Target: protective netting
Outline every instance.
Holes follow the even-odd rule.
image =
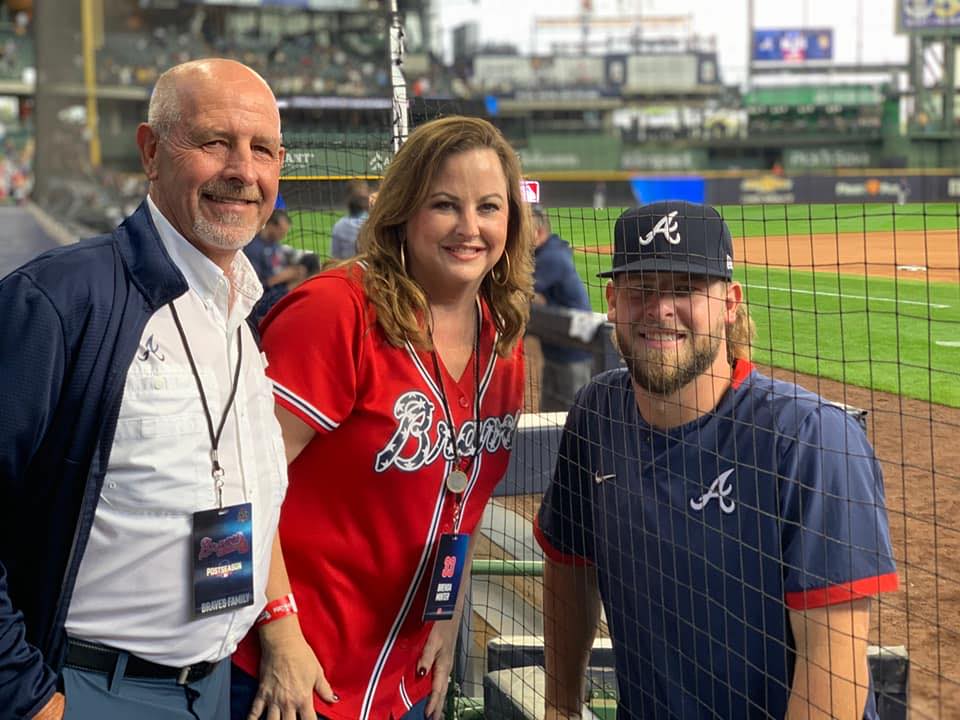
[[[678,715],[706,717],[776,717],[778,706],[758,700],[743,678],[761,678],[768,700],[792,688],[796,641],[791,624],[805,592],[843,599],[844,585],[889,575],[876,518],[884,506],[899,588],[872,601],[867,636],[873,689],[881,717],[951,718],[960,702],[960,451],[954,437],[960,426],[960,216],[956,203],[923,201],[948,198],[945,173],[915,171],[882,176],[774,176],[748,172],[708,179],[703,196],[717,205],[732,234],[734,272],[757,328],[750,359],[764,375],[798,384],[822,397],[806,407],[830,418],[828,437],[778,424],[758,407],[712,434],[688,421],[680,433],[651,427],[631,406],[622,375],[603,375],[582,398],[562,445],[563,431],[578,375],[550,356],[559,347],[588,364],[591,377],[622,366],[608,319],[607,281],[595,276],[611,267],[615,221],[626,207],[651,200],[653,178],[637,173],[638,184],[619,176],[542,184],[549,230],[570,245],[570,258],[588,297],[589,311],[535,305],[526,342],[529,377],[525,409],[514,440],[511,466],[483,517],[448,716],[542,717],[547,683],[543,672],[544,554],[533,527],[560,458],[567,483],[581,482],[554,506],[557,521],[552,538],[566,554],[587,555],[600,569],[600,589],[609,610],[600,618],[587,672],[590,709],[611,718],[625,693],[642,718]],[[403,134],[397,111],[406,111],[408,128],[443,115],[479,112],[482,102],[415,98],[390,46],[392,18],[299,20],[310,31],[351,49],[345,59],[297,39],[226,46],[217,37],[232,27],[224,9],[213,10],[193,28],[187,18],[168,14],[165,35],[107,31],[100,69],[105,82],[119,83],[142,111],[155,72],[188,52],[270,58],[260,67],[279,88],[288,154],[280,192],[293,222],[286,241],[296,251],[330,258],[333,227],[359,186],[373,193]],[[36,45],[50,80],[73,86],[72,95],[56,94],[52,83],[38,87],[41,188],[50,207],[93,228],[109,227],[125,213],[124,201],[142,196],[142,185],[122,188],[137,167],[108,172],[89,163],[84,125],[71,115],[81,103],[79,17],[63,20],[44,2],[37,11],[50,13]],[[640,287],[637,303],[657,310],[662,336],[670,309],[702,289]],[[829,455],[835,485],[814,485],[818,460]],[[876,453],[883,479],[870,473],[865,438]],[[849,652],[826,663],[827,676],[839,674]],[[803,473],[784,461],[802,445]],[[851,488],[848,477],[863,472],[872,483]],[[552,627],[556,638],[574,633],[573,623]],[[576,609],[575,595],[556,596],[557,604]],[[618,688],[613,667],[635,680]],[[585,591],[591,578],[577,575],[573,589]],[[676,338],[660,337],[662,355]],[[116,127],[132,119],[115,110]],[[611,398],[620,398],[619,416],[608,406]],[[545,386],[562,399],[544,400]],[[167,42],[177,32],[191,42]],[[317,72],[290,74],[308,64]],[[834,202],[839,197],[877,202]]]

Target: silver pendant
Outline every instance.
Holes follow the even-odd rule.
[[[450,472],[446,479],[446,486],[449,491],[455,494],[461,494],[466,490],[468,483],[468,478],[465,472],[458,469]]]

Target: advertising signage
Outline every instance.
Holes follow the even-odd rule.
[[[960,34],[960,3],[952,1],[948,2],[941,0],[898,0],[897,7],[897,25],[899,31],[915,34],[940,35],[955,35]]]
[[[713,204],[741,204],[745,205],[798,203],[857,204],[881,203],[902,205],[909,202],[932,202],[955,201],[960,195],[960,177],[888,174],[872,175],[841,175],[825,173],[821,174],[782,176],[770,174],[732,178],[713,178],[707,181],[707,201]]]
[[[825,62],[833,60],[833,30],[826,28],[819,29],[755,29],[753,33],[752,60],[758,63],[775,63],[802,64],[808,62]]]

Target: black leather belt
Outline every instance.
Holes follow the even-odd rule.
[[[128,653],[127,661],[124,673],[125,677],[145,679],[173,679],[180,685],[193,683],[207,677],[220,663],[201,662],[181,668],[166,666],[148,661]],[[77,669],[108,674],[114,673],[121,652],[105,646],[69,639],[65,665]]]

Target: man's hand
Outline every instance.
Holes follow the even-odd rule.
[[[35,715],[33,720],[62,720],[65,709],[65,698],[62,693],[56,692],[46,705],[41,709],[39,713]]]
[[[426,720],[442,720],[444,707],[450,675],[453,667],[454,652],[459,626],[459,617],[452,620],[435,622],[417,664],[418,678],[432,669],[432,686],[425,712]]]
[[[265,711],[271,720],[313,720],[316,716],[313,700],[314,692],[327,703],[335,703],[340,700],[328,684],[322,667],[301,633],[296,614],[264,625],[260,629],[261,648],[260,685],[249,712],[247,720],[258,720]]]

